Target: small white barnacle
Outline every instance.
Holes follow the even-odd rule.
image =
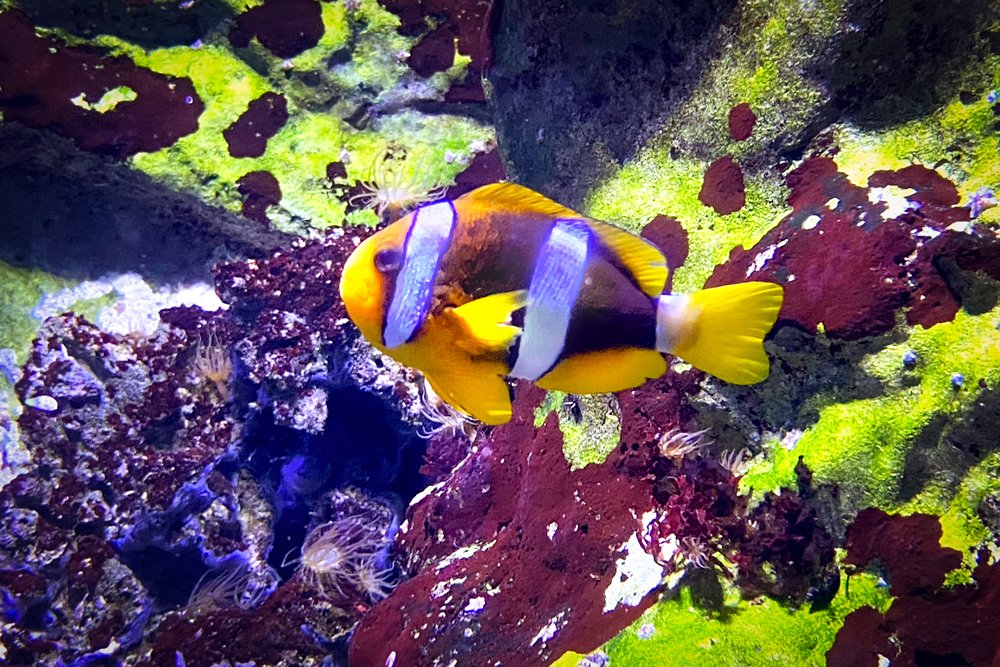
[[[36,396],[28,397],[23,402],[24,406],[47,412],[53,412],[59,409],[58,401],[54,397],[47,395],[38,395]]]

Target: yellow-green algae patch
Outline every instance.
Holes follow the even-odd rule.
[[[936,167],[958,186],[963,202],[967,204],[974,193],[982,189],[1000,190],[1000,135],[995,131],[996,117],[992,105],[987,99],[987,93],[1000,87],[1000,56],[990,55],[982,66],[974,71],[979,74],[974,90],[980,90],[978,98],[971,104],[964,103],[956,96],[932,114],[887,129],[864,131],[849,124],[840,124],[834,127],[834,137],[840,151],[834,158],[840,170],[858,185],[866,186],[869,175],[878,170],[898,169],[917,163]],[[1000,207],[984,211],[980,222],[1000,222]]]
[[[1000,382],[1000,333],[997,329],[1000,308],[982,315],[971,315],[961,310],[952,321],[927,328],[915,327],[906,342],[889,346],[863,360],[862,367],[883,382],[884,393],[876,397],[826,405],[820,408],[818,421],[806,431],[792,450],[771,444],[771,454],[766,461],[755,466],[742,480],[743,486],[758,493],[783,487],[795,487],[794,466],[801,455],[818,483],[837,483],[845,507],[877,506],[888,511],[901,507],[900,489],[906,457],[918,437],[933,420],[943,419],[952,424],[959,423],[972,408],[980,392],[979,383],[995,388]],[[905,386],[897,380],[904,371],[901,357],[911,349],[918,355],[915,385]],[[922,510],[948,511],[948,498],[932,504],[932,488],[924,490]],[[952,379],[957,373],[964,377],[963,387],[956,390]]]
[[[708,164],[695,159],[671,159],[668,151],[649,153],[623,168],[614,179],[597,188],[589,198],[585,210],[588,215],[615,223],[637,233],[654,217],[661,214],[678,219],[689,235],[689,254],[683,266],[676,271],[673,286],[675,291],[688,292],[700,289],[716,265],[723,263],[735,246],[751,247],[788,213],[785,190],[762,176],[746,178],[746,205],[739,211],[723,217],[697,199]]]
[[[609,667],[644,667],[648,665],[697,665],[701,667],[720,667],[770,665],[820,666],[826,664],[825,658],[846,615],[863,606],[871,606],[886,612],[891,601],[885,588],[879,587],[874,576],[862,574],[850,577],[849,592],[845,580],[828,608],[811,612],[808,607],[793,609],[766,597],[748,601],[733,597],[727,599],[721,612],[699,608],[689,587],[683,585],[674,597],[660,601],[602,648],[610,660]],[[553,667],[576,667],[582,656],[570,653],[553,663]]]
[[[74,286],[78,281],[61,278],[41,270],[17,268],[0,260],[0,348],[13,349],[16,363],[24,364],[30,344],[42,323],[31,312],[44,296]],[[113,295],[99,298],[78,301],[66,309],[95,321],[98,310],[114,301]]]
[[[619,443],[621,422],[616,398],[611,394],[581,395],[568,395],[562,392],[550,391],[540,406],[535,409],[534,418],[536,427],[540,427],[550,413],[555,412],[558,417],[560,430],[563,436],[563,453],[572,470],[578,470],[590,464],[602,464]]]
[[[73,104],[87,110],[95,111],[102,114],[114,110],[121,102],[129,102],[137,99],[137,94],[132,88],[123,85],[107,90],[96,102],[92,102],[86,98],[85,93],[81,93],[70,100]]]
[[[244,203],[236,182],[248,172],[267,171],[277,179],[282,195],[281,203],[268,211],[275,228],[295,233],[344,223],[346,204],[330,194],[325,167],[333,161],[346,161],[349,179],[368,180],[372,166],[390,145],[405,150],[412,163],[421,167],[421,182],[449,185],[476,152],[484,150],[494,139],[493,129],[476,121],[458,116],[420,114],[406,109],[373,119],[367,129],[359,130],[342,120],[336,112],[349,108],[309,110],[296,101],[311,104],[299,79],[286,75],[279,61],[263,76],[223,45],[179,46],[148,51],[111,36],[101,36],[96,42],[131,58],[139,65],[167,75],[190,78],[205,107],[196,132],[157,152],[139,154],[131,158],[132,165],[173,188],[195,194],[210,202],[238,213]],[[397,47],[405,51],[411,43],[394,32],[399,19],[378,6],[376,0],[365,0],[357,11],[367,21],[349,63],[330,69],[329,76],[335,85],[368,86],[389,95],[408,69],[397,58]],[[245,112],[249,103],[266,92],[286,94],[289,120],[267,143],[264,155],[254,158],[232,158],[222,132]],[[328,3],[324,8],[325,33],[319,45],[290,60],[292,67],[324,67],[319,47],[335,48],[347,39],[346,9]],[[440,73],[429,82],[416,82],[426,94],[445,91],[453,76],[459,76],[469,59],[462,57],[449,72]],[[373,223],[374,217],[371,213],[348,216],[351,222]],[[394,58],[391,77],[381,59]],[[379,38],[382,30],[393,37]]]
[[[845,4],[839,0],[825,0],[804,5],[796,0],[753,0],[741,3],[731,25],[732,39],[714,60],[689,95],[668,118],[657,137],[641,150],[637,158],[594,188],[584,207],[589,215],[619,223],[637,232],[656,215],[664,214],[676,218],[689,234],[690,253],[685,265],[676,272],[674,287],[677,291],[699,290],[716,265],[724,261],[733,247],[750,247],[789,212],[785,202],[787,193],[781,176],[773,171],[746,169],[746,207],[735,213],[722,217],[697,199],[710,160],[730,153],[741,167],[769,149],[778,137],[795,137],[812,123],[812,111],[825,97],[821,87],[804,74],[819,45],[836,33],[841,23]],[[729,136],[728,115],[733,105],[748,102],[758,118],[750,139],[734,143]]]

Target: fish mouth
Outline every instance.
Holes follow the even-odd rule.
[[[376,247],[368,238],[349,256],[342,269],[339,287],[340,295],[349,316],[359,328],[367,335],[379,327],[381,317],[379,310],[381,306],[380,291],[382,283],[381,277],[374,269],[372,258]]]

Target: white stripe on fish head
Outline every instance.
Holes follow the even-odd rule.
[[[535,380],[541,377],[555,365],[564,348],[572,311],[583,283],[587,262],[590,232],[585,222],[574,219],[560,219],[555,222],[549,237],[539,254],[531,280],[522,333],[515,363],[510,373],[512,377]]]
[[[410,341],[426,317],[432,301],[434,283],[442,258],[449,246],[457,218],[453,202],[446,200],[422,206],[416,210],[404,244],[402,266],[396,279],[392,299],[386,315],[383,336],[385,346],[391,349]]]

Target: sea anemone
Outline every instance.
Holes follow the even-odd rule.
[[[224,402],[228,402],[230,397],[229,383],[233,370],[233,364],[228,349],[220,343],[214,333],[210,332],[206,338],[199,337],[194,363],[194,369],[202,379],[211,382]]]
[[[294,558],[285,557],[282,567],[299,562],[304,579],[323,596],[330,597],[333,591],[341,598],[346,597],[345,586],[360,591],[366,592],[377,587],[376,576],[372,574],[372,564],[377,554],[385,545],[385,538],[372,528],[373,521],[361,514],[318,525],[306,536],[298,556]]]
[[[739,478],[746,474],[750,467],[752,456],[751,452],[745,447],[740,449],[730,449],[723,452],[718,456],[718,463],[734,477]]]
[[[375,557],[364,560],[358,571],[358,589],[367,595],[374,603],[384,599],[395,586],[393,575],[393,569],[389,567],[380,567]]]
[[[712,563],[712,549],[705,541],[693,536],[686,536],[680,542],[680,547],[679,552],[689,565],[697,569],[706,569],[710,567]]]
[[[405,152],[390,148],[380,156],[371,167],[367,178],[358,182],[358,186],[363,191],[351,197],[348,204],[357,208],[374,210],[382,222],[394,221],[408,211],[426,202],[434,201],[442,197],[446,189],[405,158]]]
[[[220,609],[249,609],[255,607],[268,597],[277,585],[277,574],[268,567],[262,576],[256,574],[248,561],[241,558],[234,562],[226,563],[208,571],[199,579],[190,596],[186,609],[190,614],[196,615]]]
[[[419,415],[424,421],[417,429],[417,434],[424,439],[428,439],[441,432],[451,435],[463,435],[472,442],[476,431],[476,424],[475,420],[454,408],[438,396],[426,380],[418,384],[418,403]]]
[[[686,432],[674,427],[663,435],[658,442],[659,453],[664,457],[678,462],[691,454],[699,451],[710,443],[705,437],[710,429],[693,432]]]

